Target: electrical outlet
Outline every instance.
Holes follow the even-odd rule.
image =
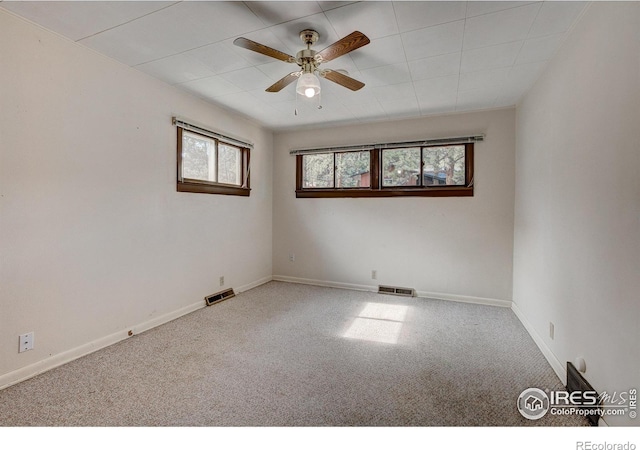
[[[554,339],[555,329],[555,327],[553,323],[551,321],[549,324],[549,335],[552,340]]]
[[[290,262],[294,262],[295,260],[295,255],[294,253],[290,253],[289,256],[289,260]]]
[[[377,272],[376,270],[372,270],[371,273],[371,279],[376,280],[377,278]]]
[[[224,286],[224,276],[222,276],[219,278],[219,282],[220,286]]]
[[[25,334],[19,335],[19,353],[34,349],[34,332],[30,332]]]

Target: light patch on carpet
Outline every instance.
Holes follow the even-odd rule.
[[[368,302],[343,335],[346,338],[393,344],[397,344],[401,329],[408,310],[408,306],[402,305],[392,305]]]
[[[404,321],[409,307],[405,305],[393,305],[378,303],[374,303],[368,302],[358,316],[360,317],[376,319],[389,320],[401,322]]]
[[[402,323],[382,320],[361,318],[356,318],[342,337],[391,344],[396,344],[402,327]]]

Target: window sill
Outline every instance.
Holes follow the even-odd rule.
[[[472,197],[474,194],[474,188],[461,186],[459,187],[439,187],[408,189],[381,189],[376,190],[372,189],[308,189],[296,190],[296,198],[337,198],[360,197],[399,197],[403,196],[416,197]]]
[[[183,182],[177,182],[177,191],[180,192],[203,193],[242,196],[250,196],[251,188],[246,188],[233,186],[217,185]]]

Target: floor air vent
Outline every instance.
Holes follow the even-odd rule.
[[[414,297],[415,295],[415,290],[411,288],[397,287],[389,286],[385,286],[379,285],[378,293],[385,294]]]
[[[566,388],[569,393],[576,391],[582,392],[589,391],[596,392],[593,388],[576,368],[571,362],[567,362],[567,383]],[[594,413],[585,415],[591,426],[598,426],[600,415],[597,408],[593,406],[586,406],[582,407],[577,407]],[[599,396],[597,393],[595,395]]]
[[[227,299],[235,296],[233,289],[227,289],[227,290],[205,297],[205,299],[207,306],[209,306],[213,304]]]

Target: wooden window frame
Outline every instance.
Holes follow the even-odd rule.
[[[221,143],[240,149],[241,159],[241,179],[244,183],[242,186],[194,179],[184,178],[182,175],[182,152],[183,132],[183,128],[177,126],[177,192],[183,192],[216,194],[242,196],[250,196],[250,173],[249,169],[250,155],[250,149],[245,147],[209,136],[190,130],[185,131],[214,141],[216,146],[216,158],[218,158],[217,146]]]
[[[355,188],[351,187],[343,188],[303,188],[303,154],[296,155],[296,198],[315,198],[376,197],[401,197],[405,196],[416,197],[472,197],[474,193],[474,143],[452,144],[455,145],[465,145],[465,186],[449,185],[407,186],[382,186],[382,152],[387,149],[370,149],[370,188]],[[437,147],[444,147],[440,145],[426,145],[420,146],[421,152],[421,172],[423,162],[422,153],[424,148]],[[335,152],[328,151],[334,154],[334,187],[336,170],[335,163]]]
[[[344,187],[336,188],[338,173],[338,166],[337,159],[336,155],[340,154],[351,153],[359,153],[364,151],[362,150],[356,150],[354,151],[335,152],[319,153],[320,154],[331,154],[333,157],[333,187],[329,187],[307,188],[302,187],[304,167],[302,165],[300,168],[300,175],[299,177],[300,183],[297,184],[300,188],[306,191],[316,191],[339,190],[347,189],[352,190],[366,190],[370,188],[352,187]],[[302,155],[298,155],[300,164],[302,164]],[[371,154],[370,156],[370,168],[371,166]]]

